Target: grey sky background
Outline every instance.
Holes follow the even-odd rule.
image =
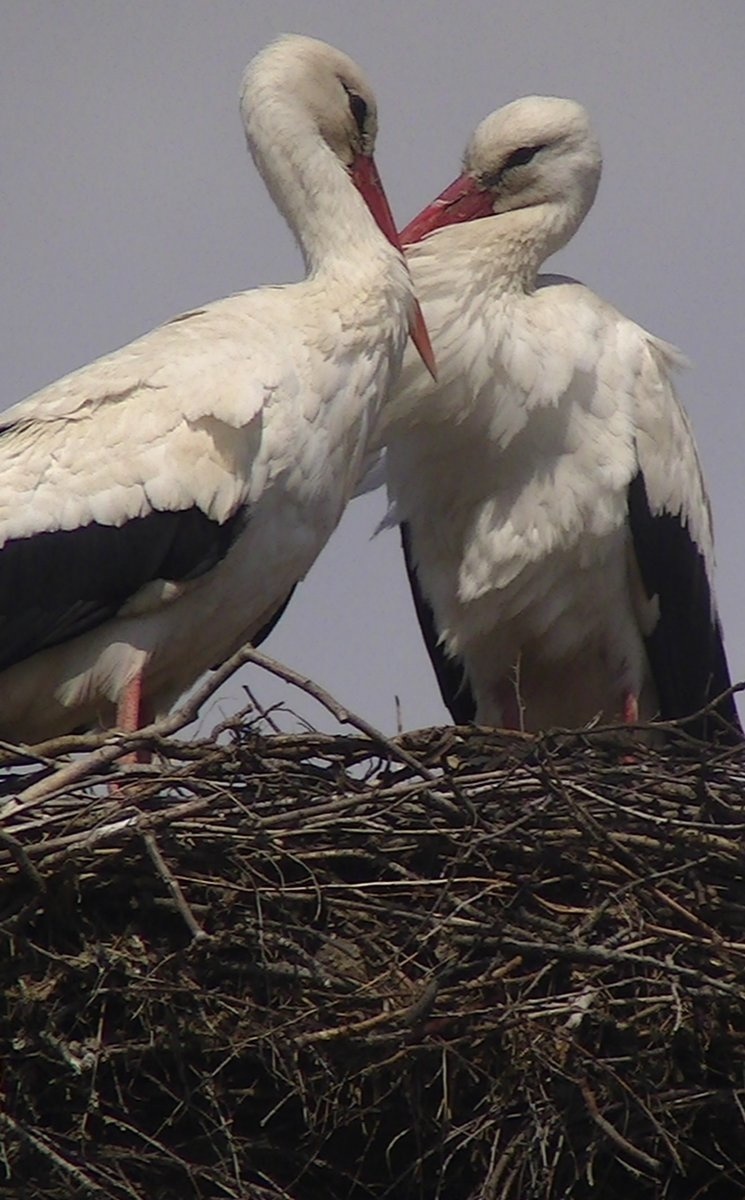
[[[465,140],[482,116],[517,96],[536,93],[573,97],[588,107],[603,145],[605,169],[598,199],[581,232],[551,265],[582,279],[635,320],[684,349],[694,366],[679,382],[701,450],[714,510],[718,552],[718,596],[732,673],[745,678],[745,576],[741,511],[745,497],[745,412],[741,384],[745,265],[742,198],[745,187],[745,3],[730,0],[376,0],[0,0],[0,350],[3,407],[185,309],[244,288],[296,279],[301,259],[248,158],[237,108],[238,85],[245,62],[280,31],[304,32],[332,42],[356,58],[377,90],[381,124],[377,160],[400,226],[456,175]],[[380,495],[355,502],[265,648],[389,732],[396,728],[395,695],[407,729],[446,720],[412,610],[395,532],[368,540],[385,507]],[[291,705],[326,726],[318,709],[254,671],[249,681],[265,704],[286,696]],[[243,703],[240,677],[212,705],[205,725]]]

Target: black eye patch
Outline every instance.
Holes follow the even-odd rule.
[[[506,170],[529,163],[538,152],[545,148],[545,144],[536,144],[538,145],[520,147],[514,151],[508,156],[503,165],[502,170]]]
[[[480,183],[483,188],[490,190],[498,188],[502,182],[507,172],[514,168],[525,165],[531,161],[538,152],[546,148],[546,144],[536,144],[538,145],[520,147],[509,154],[499,169],[492,173],[483,175],[480,179]]]
[[[345,90],[347,94],[349,105],[358,130],[361,135],[365,133],[365,126],[368,114],[368,106],[365,100],[359,95],[343,84]]]

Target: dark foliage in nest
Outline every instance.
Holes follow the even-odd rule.
[[[48,758],[29,761],[19,801],[8,800],[0,846],[2,1108],[0,1112],[0,1197],[283,1200],[532,1200],[741,1198],[745,1193],[745,765],[741,756],[683,743],[668,750],[619,748],[607,734],[508,737],[476,730],[432,730],[379,745],[362,736],[264,735],[236,724],[226,744],[162,742],[158,765],[117,767],[118,792],[103,789],[95,751],[76,779]]]

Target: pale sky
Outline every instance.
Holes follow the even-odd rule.
[[[718,553],[717,593],[732,674],[745,678],[745,575],[740,511],[745,497],[745,411],[737,366],[743,338],[745,249],[742,227],[745,184],[745,4],[734,0],[385,0],[35,0],[0,0],[0,354],[4,369],[1,408],[188,308],[242,289],[299,278],[301,261],[247,154],[237,106],[238,85],[245,63],[278,32],[303,32],[332,42],[358,60],[376,89],[381,114],[377,161],[400,226],[456,175],[465,140],[482,116],[518,96],[535,93],[574,97],[588,108],[603,145],[605,170],[595,207],[577,236],[551,266],[575,275],[647,328],[683,348],[694,366],[679,382],[702,454],[714,511]],[[263,649],[308,675],[366,718],[391,733],[396,725],[395,695],[400,697],[403,725],[410,729],[446,720],[413,612],[395,532],[368,540],[385,507],[381,494],[355,503]],[[255,671],[249,682],[265,704],[283,697],[323,726],[329,725],[317,709]],[[243,702],[239,679],[231,682],[204,725]]]

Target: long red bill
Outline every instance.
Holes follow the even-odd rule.
[[[416,243],[435,230],[449,225],[473,220],[492,215],[491,199],[489,192],[479,187],[474,177],[466,173],[462,175],[452,183],[431,203],[426,207],[401,231],[400,238],[404,246]]]
[[[355,184],[382,232],[393,246],[403,253],[402,245],[395,223],[375,162],[371,156],[359,154],[353,162],[350,173]],[[415,300],[409,323],[409,333],[416,348],[433,379],[437,378],[435,359],[429,336],[419,302]]]

